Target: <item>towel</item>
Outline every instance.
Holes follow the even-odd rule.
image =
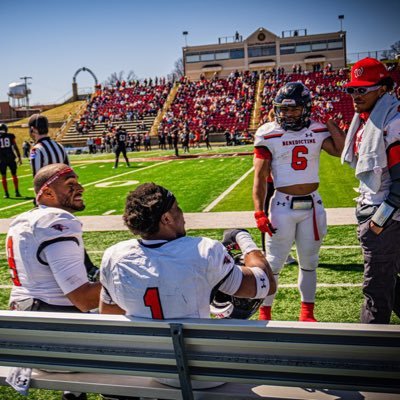
[[[353,149],[356,133],[360,124],[360,116],[357,112],[353,118],[347,135],[343,152],[341,158],[342,163],[347,162],[356,170],[355,175],[359,181],[373,193],[377,193],[381,185],[382,170],[387,166],[386,148],[383,137],[383,132],[384,128],[397,113],[400,103],[394,96],[386,93],[376,103],[365,126],[363,135],[359,150],[358,159],[355,157]]]

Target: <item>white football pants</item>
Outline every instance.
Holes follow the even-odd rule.
[[[266,234],[266,257],[270,265],[274,275],[278,275],[282,269],[293,244],[295,241],[300,270],[298,284],[301,296],[301,300],[305,302],[314,302],[316,289],[316,269],[318,265],[320,247],[327,230],[326,213],[322,203],[321,197],[317,191],[311,193],[314,208],[306,210],[295,210],[291,208],[292,199],[300,196],[295,196],[287,195],[276,190],[270,203],[270,220],[273,227],[277,229],[276,233],[271,237]],[[270,306],[276,294],[267,296],[263,304]]]

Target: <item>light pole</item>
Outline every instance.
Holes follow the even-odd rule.
[[[25,84],[26,103],[26,116],[28,116],[29,104],[29,100],[28,83],[28,79],[32,79],[32,77],[24,76],[25,77],[20,77],[20,79],[23,79]]]
[[[187,36],[189,32],[187,31],[183,31],[182,33],[185,39],[185,47],[187,47]]]
[[[338,18],[340,22],[340,31],[343,31],[342,26],[343,21],[344,17],[344,15],[339,15]]]

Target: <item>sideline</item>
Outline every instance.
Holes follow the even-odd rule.
[[[216,229],[245,228],[256,228],[253,211],[241,211],[239,212],[212,212],[184,213],[186,225],[186,229]],[[80,216],[79,218],[83,225],[84,232],[93,231],[126,231],[127,229],[123,222],[121,215],[109,215],[105,216]],[[326,208],[327,216],[327,221],[328,225],[356,225],[355,208]],[[9,225],[13,218],[6,219],[0,219],[0,233],[7,233]]]

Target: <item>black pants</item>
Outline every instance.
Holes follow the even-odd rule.
[[[384,229],[378,236],[369,229],[371,217],[359,222],[357,233],[362,247],[364,261],[364,279],[363,286],[364,302],[361,311],[361,323],[389,324],[392,311],[400,317],[400,279],[398,275],[400,272],[400,221],[390,220],[386,225]]]
[[[10,305],[10,310],[25,311],[30,311],[53,312],[66,312],[79,313],[83,312],[74,306],[68,306],[52,305],[45,302],[41,300],[29,298],[25,300],[16,302],[12,302]]]

